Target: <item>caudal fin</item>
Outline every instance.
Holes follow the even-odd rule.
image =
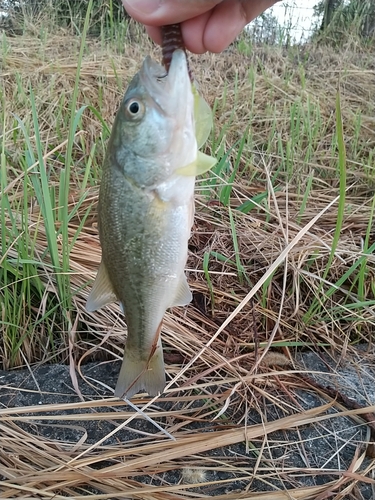
[[[166,384],[162,345],[160,335],[153,355],[149,360],[145,361],[134,355],[134,352],[129,352],[125,349],[123,361],[115,390],[115,396],[121,399],[125,397],[129,399],[135,394],[142,391],[146,392],[151,396],[155,396],[163,392]]]

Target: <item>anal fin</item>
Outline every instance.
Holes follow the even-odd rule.
[[[181,278],[180,279],[178,289],[175,297],[170,306],[170,307],[179,306],[185,306],[191,302],[192,300],[192,294],[188,284],[187,281],[185,274],[182,274]]]

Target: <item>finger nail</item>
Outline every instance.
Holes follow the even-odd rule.
[[[123,0],[123,2],[125,9],[130,11],[129,14],[137,13],[141,14],[146,15],[153,13],[159,8],[160,4],[160,0]]]

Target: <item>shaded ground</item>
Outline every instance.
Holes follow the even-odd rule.
[[[281,430],[269,434],[266,439],[224,447],[217,447],[188,460],[184,468],[177,459],[176,468],[152,475],[133,475],[132,479],[144,485],[162,486],[192,482],[205,482],[204,486],[192,490],[206,495],[215,496],[235,493],[283,490],[286,484],[296,487],[321,485],[336,479],[338,473],[350,470],[354,457],[364,455],[369,438],[369,427],[356,417],[340,417],[288,430]],[[69,408],[69,404],[80,402],[79,398],[73,388],[68,365],[44,365],[34,371],[32,377],[29,371],[0,372],[0,403],[3,408],[19,408],[21,413],[24,406],[34,406],[28,414],[34,418],[29,422],[16,422],[23,431],[43,442],[64,444],[91,445],[103,439],[102,446],[126,446],[143,440],[152,433],[158,441],[162,435],[151,423],[141,417],[135,419],[122,429],[107,438],[122,422],[113,418],[113,412],[129,411],[127,407],[109,399],[107,405],[101,406],[100,412],[111,412],[108,419],[94,420],[98,408]],[[297,359],[306,369],[306,374],[312,377],[312,372],[321,372],[313,377],[323,387],[327,385],[334,387],[342,394],[365,406],[375,402],[374,365],[370,362],[358,364],[358,360],[344,361],[340,366],[326,355],[321,356],[314,353],[305,353]],[[113,387],[120,363],[86,364],[81,371],[86,380],[79,379],[79,386],[85,400],[95,401],[110,397],[112,393],[103,386]],[[197,430],[211,432],[221,429],[231,429],[236,423],[236,414],[226,415],[225,419],[201,419],[184,426],[184,431],[188,434]],[[255,405],[247,412],[247,425],[251,426],[266,421],[270,422],[285,417],[285,412],[276,405],[268,403],[259,413]],[[316,392],[297,389],[290,398],[303,410],[318,407],[325,402]],[[374,484],[359,483],[354,498],[371,499],[375,497]],[[185,403],[157,402],[153,405],[155,410],[175,412],[178,406],[183,407]],[[42,411],[41,415],[50,415],[47,423],[35,415],[35,407],[39,410],[60,404],[60,411]],[[116,459],[98,461],[94,467],[99,469],[118,463]],[[157,418],[153,416],[163,428],[171,428],[168,417]],[[365,457],[361,466],[362,471],[371,463],[371,457]],[[86,414],[92,412],[93,419],[79,420],[79,415]],[[3,476],[0,486],[4,491],[8,476]],[[199,413],[202,400],[197,400],[194,405]],[[358,359],[363,359],[363,350],[358,349]],[[335,413],[337,409],[332,407],[327,410],[327,414]],[[102,490],[88,489],[94,494]],[[71,414],[71,420],[61,420]],[[7,416],[4,409],[0,416]]]

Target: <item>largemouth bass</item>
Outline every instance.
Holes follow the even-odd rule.
[[[200,108],[202,104],[190,83],[185,52],[177,50],[173,55],[168,75],[163,67],[148,57],[129,85],[115,119],[104,162],[99,197],[99,233],[102,250],[102,261],[86,306],[87,310],[93,311],[112,301],[120,301],[127,321],[127,338],[122,365],[115,391],[115,396],[128,398],[143,389],[152,396],[163,392],[166,382],[160,333],[164,314],[169,307],[188,305],[192,297],[184,272],[187,256],[187,248],[194,216],[194,191],[195,175],[212,167],[216,160],[198,151],[196,133],[200,143],[206,140],[211,127],[206,113],[196,126],[197,117],[202,115]]]

